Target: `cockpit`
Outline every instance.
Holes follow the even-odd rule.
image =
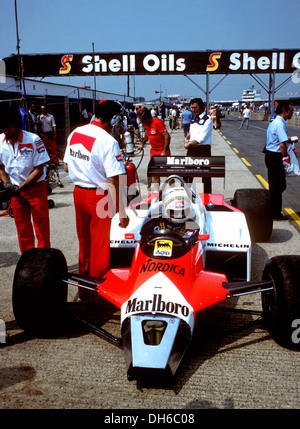
[[[141,230],[141,250],[148,256],[152,258],[168,259],[181,257],[191,249],[198,241],[199,232],[204,222],[202,218],[203,212],[200,199],[184,182],[182,178],[178,176],[170,176],[163,184],[157,200],[151,204],[149,211]],[[180,186],[175,185],[179,179]]]

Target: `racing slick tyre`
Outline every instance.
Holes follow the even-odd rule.
[[[18,262],[15,272],[13,286],[13,309],[16,321],[21,329],[37,336],[48,336],[54,334],[58,329],[62,321],[64,321],[67,314],[67,284],[61,280],[68,278],[67,263],[62,253],[58,249],[34,248],[24,252]]]
[[[239,209],[245,214],[251,238],[253,242],[264,242],[268,241],[272,233],[273,225],[273,221],[269,194],[268,190],[262,189],[240,189],[235,191],[233,202],[233,206]]]
[[[299,281],[300,275],[300,256],[278,256],[270,259],[266,265],[263,274],[263,279],[268,280],[272,279],[274,290],[262,292],[262,301],[263,317],[270,334],[275,341],[282,346],[291,349],[300,349],[300,285]]]

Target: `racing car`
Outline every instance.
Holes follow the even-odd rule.
[[[64,255],[57,249],[29,249],[21,257],[16,268],[13,286],[13,309],[16,320],[21,328],[35,335],[50,335],[52,330],[60,326],[67,309],[68,285],[89,289],[92,302],[105,299],[120,310],[120,337],[115,337],[108,332],[98,328],[105,336],[122,344],[128,379],[138,379],[147,376],[159,378],[163,375],[175,375],[193,335],[197,313],[233,297],[258,292],[262,294],[262,313],[268,329],[274,340],[285,347],[299,348],[299,341],[294,333],[300,318],[300,256],[278,256],[269,260],[265,267],[260,281],[251,281],[251,255],[252,243],[256,240],[267,240],[272,232],[272,218],[269,211],[268,193],[261,189],[236,190],[233,200],[227,203],[222,195],[197,193],[194,186],[186,183],[186,177],[214,177],[225,178],[225,157],[212,157],[204,158],[175,156],[151,158],[148,167],[148,176],[160,176],[164,181],[159,192],[150,193],[145,199],[133,200],[127,208],[130,223],[126,230],[119,228],[117,215],[112,221],[111,234],[111,268],[102,279],[69,272]]]

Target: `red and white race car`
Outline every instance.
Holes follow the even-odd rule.
[[[252,241],[266,241],[272,233],[272,220],[269,210],[268,192],[262,189],[237,190],[230,205],[225,202],[223,196],[212,194],[199,194],[184,182],[184,177],[225,177],[225,157],[194,158],[176,157],[152,157],[148,167],[148,176],[166,177],[159,193],[152,193],[145,200],[132,201],[126,210],[131,220],[127,230],[119,228],[117,216],[113,219],[111,231],[111,268],[102,279],[87,277],[69,272],[63,255],[58,249],[30,249],[22,255],[16,268],[13,289],[13,307],[16,320],[22,329],[44,335],[60,324],[62,315],[66,310],[68,284],[89,289],[93,295],[93,302],[104,298],[120,309],[121,340],[124,350],[128,379],[138,378],[147,375],[175,374],[193,334],[197,313],[216,304],[236,296],[258,292],[262,293],[262,311],[268,330],[276,341],[286,347],[299,348],[299,342],[293,335],[297,322],[300,318],[300,292],[299,288],[300,256],[280,256],[270,259],[265,266],[261,281],[250,281]],[[100,329],[102,333],[118,341],[114,336]]]

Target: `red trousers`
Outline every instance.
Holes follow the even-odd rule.
[[[47,187],[44,181],[40,181],[22,191],[17,196],[12,198],[11,201],[15,223],[17,228],[19,244],[21,253],[28,249],[35,247],[35,239],[34,230],[36,235],[38,248],[50,248],[50,229],[49,214],[47,194]]]
[[[152,148],[151,146],[150,151],[150,159],[153,156],[161,156],[162,151],[163,147],[158,149],[159,148]],[[170,156],[171,154],[170,149],[168,149],[167,152],[166,156]]]
[[[102,198],[108,199],[108,195],[97,195],[97,190],[83,189],[75,186],[74,191],[74,200],[76,219],[76,226],[79,243],[79,273],[97,277],[101,277],[109,270],[110,256],[110,231],[112,212],[105,207],[105,211],[101,207],[101,202]]]
[[[54,164],[56,164],[60,161],[59,160],[57,156],[57,147],[55,139],[52,138],[51,133],[48,134],[46,133],[42,135],[42,139],[43,141],[49,156],[51,160]]]

